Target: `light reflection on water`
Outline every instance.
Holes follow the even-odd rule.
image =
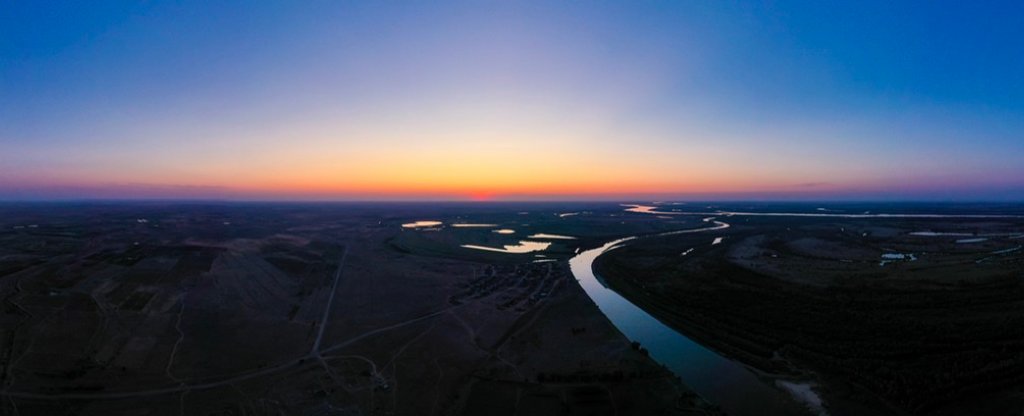
[[[620,206],[627,207],[624,211],[636,213],[668,215],[702,215],[711,214],[729,216],[752,216],[775,217],[803,217],[826,218],[963,218],[986,219],[1015,218],[1024,218],[1024,215],[1010,214],[919,214],[899,213],[895,214],[883,213],[872,214],[869,210],[862,214],[816,213],[794,212],[762,212],[724,211],[720,210],[711,212],[689,212],[677,210],[667,211],[659,211],[657,206],[634,204],[620,204]],[[707,210],[715,209],[715,206],[708,206]]]
[[[527,253],[537,251],[542,251],[548,248],[553,243],[547,242],[543,242],[523,240],[514,245],[504,245],[503,248],[498,248],[478,245],[468,244],[461,245],[460,247],[472,249],[516,254]]]
[[[402,224],[402,228],[416,228],[435,227],[444,224],[440,221],[422,220],[424,221],[417,221],[415,222]]]
[[[800,414],[787,394],[768,384],[741,364],[716,353],[669,327],[603,284],[600,277],[593,272],[593,262],[598,256],[634,238],[630,237],[608,243],[601,247],[579,253],[570,260],[571,271],[588,295],[615,326],[631,340],[640,342],[649,352],[652,358],[666,366],[682,379],[684,383],[710,402],[718,405],[730,415],[783,415]]]
[[[538,233],[529,236],[528,238],[539,239],[576,239],[576,237],[562,235],[542,233]]]

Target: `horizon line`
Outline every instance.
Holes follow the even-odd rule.
[[[201,203],[246,204],[272,203],[279,204],[325,204],[348,203],[372,204],[434,203],[495,204],[514,203],[608,203],[612,204],[641,203],[655,204],[661,203],[850,203],[903,204],[915,203],[930,204],[1024,204],[1024,198],[1014,199],[945,199],[909,198],[905,199],[887,198],[751,198],[723,199],[685,199],[675,198],[652,201],[648,198],[616,199],[487,199],[483,200],[473,199],[452,199],[448,198],[432,199],[242,199],[220,198],[70,198],[0,198],[0,204],[47,203]]]

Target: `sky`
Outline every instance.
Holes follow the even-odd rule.
[[[6,2],[0,12],[0,199],[456,200],[723,199],[1024,200],[1024,2],[627,1],[418,2],[154,1],[142,2]]]

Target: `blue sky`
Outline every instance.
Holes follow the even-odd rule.
[[[142,3],[14,3],[0,10],[0,179],[0,198],[69,198],[386,199],[447,198],[617,199],[643,195],[738,198],[1024,199],[1024,6],[1014,2],[611,2],[150,2]]]

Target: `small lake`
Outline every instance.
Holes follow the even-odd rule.
[[[546,250],[552,243],[548,242],[529,241],[524,240],[514,245],[505,245],[501,248],[469,244],[460,245],[462,246],[460,247],[472,249],[497,252],[519,254]]]
[[[538,239],[553,239],[572,240],[577,238],[575,237],[562,235],[542,233],[538,233],[529,236],[529,238]]]
[[[414,221],[416,222],[402,224],[402,228],[425,228],[436,227],[444,224],[440,221],[421,220],[423,221]]]

